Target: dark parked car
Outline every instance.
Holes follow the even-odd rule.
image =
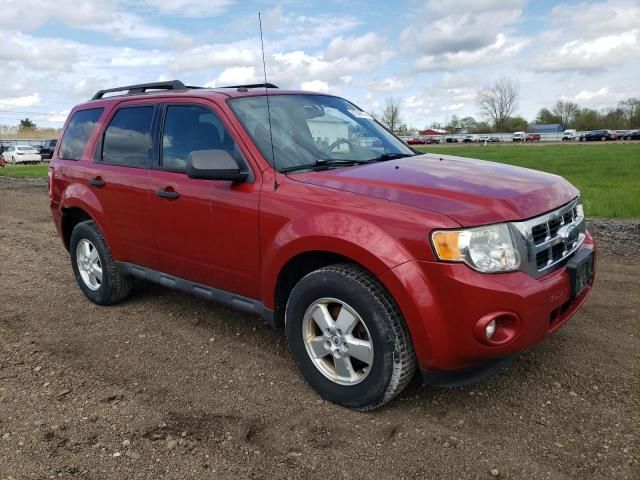
[[[459,143],[459,140],[457,138],[453,137],[449,137],[445,139],[446,143]]]
[[[14,141],[13,141],[0,140],[0,156],[10,147],[16,144],[15,143]]]
[[[441,141],[437,138],[431,137],[427,137],[425,140],[425,144],[439,144],[440,142]]]
[[[623,139],[626,140],[640,140],[640,130],[636,130],[636,131],[627,132],[624,136]]]
[[[537,133],[530,133],[526,135],[525,141],[527,142],[540,141],[541,139],[541,134]]]
[[[607,141],[616,139],[610,130],[596,130],[583,134],[579,137],[581,142],[594,141]]]
[[[50,139],[52,140],[47,140],[42,143],[39,147],[36,147],[40,154],[43,160],[46,159],[51,159],[53,155],[53,152],[57,143],[57,139]]]
[[[494,136],[490,136],[486,141],[490,143],[492,143],[501,142],[500,137]]]

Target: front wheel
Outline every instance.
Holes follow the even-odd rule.
[[[306,276],[296,284],[287,303],[286,314],[286,330],[289,347],[300,371],[307,381],[319,394],[335,403],[357,410],[369,410],[382,406],[400,393],[413,377],[416,367],[414,349],[403,318],[394,300],[379,282],[370,274],[360,267],[349,264],[337,264],[314,271]]]

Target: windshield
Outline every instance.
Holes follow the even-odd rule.
[[[32,147],[26,146],[19,146],[18,145],[17,150],[23,151],[30,152],[36,151],[36,149]]]
[[[236,98],[229,102],[234,112],[266,160],[273,166],[274,153],[278,170],[288,169],[313,164],[319,161],[367,161],[376,159],[386,155],[414,155],[413,151],[400,140],[386,130],[369,115],[344,99],[322,95],[274,95],[269,97],[273,143],[273,152],[270,137],[267,109],[267,97],[261,96]]]

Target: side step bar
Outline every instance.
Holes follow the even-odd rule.
[[[124,272],[134,277],[153,282],[168,288],[197,296],[206,300],[226,305],[238,310],[260,316],[269,324],[275,327],[274,312],[266,308],[262,302],[227,291],[204,285],[134,264],[126,262],[116,262],[119,269]]]

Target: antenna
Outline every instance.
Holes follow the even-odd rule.
[[[264,50],[263,34],[261,18],[261,14],[262,13],[258,12],[259,25],[261,46],[262,57],[264,78],[265,88],[265,95],[267,104],[267,108],[269,128],[269,134],[271,146],[272,157],[274,172],[274,190],[278,189],[276,160],[273,141],[272,128],[271,118],[270,111],[270,104],[267,79],[266,64]]]

